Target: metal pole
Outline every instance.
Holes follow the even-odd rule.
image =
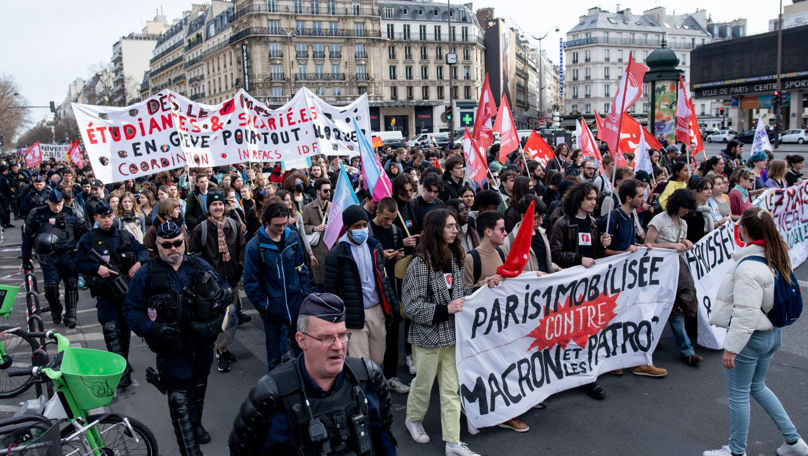
[[[544,86],[543,81],[544,77],[543,70],[542,45],[542,41],[547,35],[545,34],[542,38],[538,40],[539,44],[539,86],[540,90],[539,107],[539,112],[541,113],[540,120],[544,120],[543,99],[543,90]]]
[[[774,113],[776,121],[775,126],[775,142],[774,147],[776,150],[779,146],[779,135],[780,125],[782,121],[782,112],[781,99],[783,98],[782,89],[781,73],[782,69],[782,30],[783,26],[782,17],[782,0],[780,0],[778,14],[778,29],[777,52],[776,85],[779,99],[775,101],[773,99],[774,107]]]
[[[449,106],[451,114],[447,120],[449,121],[449,148],[451,149],[454,145],[454,102],[453,89],[454,85],[453,68],[453,64],[448,64],[449,72]],[[448,37],[449,47],[448,53],[452,53],[452,40],[451,15],[451,7],[450,0],[447,0]]]

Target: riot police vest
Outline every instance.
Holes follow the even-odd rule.
[[[326,398],[307,397],[299,363],[287,363],[276,368],[269,374],[275,381],[284,411],[288,419],[295,444],[306,456],[335,455],[373,455],[367,402],[363,390],[364,384],[370,384],[368,371],[361,359],[346,357],[341,385]]]
[[[78,222],[72,212],[72,209],[65,207],[58,213],[54,213],[47,207],[41,207],[35,210],[41,211],[38,215],[41,219],[41,225],[38,233],[48,233],[56,235],[59,240],[56,249],[61,252],[75,248],[77,240],[77,226]]]
[[[87,283],[90,287],[93,296],[99,296],[116,299],[124,299],[128,285],[128,272],[135,262],[135,254],[131,251],[132,239],[128,232],[116,231],[113,227],[112,232],[108,234],[96,229],[91,230],[87,235],[90,247],[95,252],[118,273],[105,279],[95,274],[91,277],[87,277]],[[119,240],[117,247],[115,242],[116,234]],[[114,282],[118,282],[117,286],[111,286]]]

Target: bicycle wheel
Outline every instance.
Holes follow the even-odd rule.
[[[122,417],[118,415],[109,415],[99,422],[96,426],[103,439],[105,450],[102,454],[111,455],[158,456],[158,447],[155,437],[148,427],[131,417],[127,417],[130,424],[136,435],[132,434],[123,422]],[[83,447],[82,436],[62,444],[62,455],[82,454]],[[61,432],[63,439],[69,436],[75,429],[71,426],[66,426]],[[92,415],[88,417],[89,423],[98,419],[103,415]]]
[[[0,398],[10,398],[18,395],[27,390],[33,383],[33,379],[32,375],[15,377],[9,377],[6,373],[6,369],[13,368],[29,368],[33,367],[33,353],[40,345],[30,337],[28,333],[18,328],[10,331],[11,327],[0,327],[0,341],[7,357],[0,361]]]

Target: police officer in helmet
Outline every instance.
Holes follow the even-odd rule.
[[[33,209],[43,206],[51,189],[46,184],[45,177],[39,174],[35,174],[32,179],[32,184],[20,203],[21,217],[26,218]]]
[[[274,368],[269,374],[261,378],[242,405],[229,438],[230,455],[396,455],[396,443],[390,431],[392,420],[392,404],[386,381],[380,367],[370,360],[346,357],[350,334],[345,325],[345,308],[341,298],[329,293],[313,293],[306,297],[300,309],[295,337],[303,352],[297,359]]]
[[[126,230],[116,229],[113,223],[114,213],[106,201],[100,201],[96,206],[94,214],[96,227],[84,235],[78,242],[75,259],[78,272],[84,276],[92,294],[97,300],[97,316],[103,330],[103,335],[108,351],[116,353],[128,359],[130,341],[130,330],[124,321],[122,315],[122,303],[127,294],[129,280],[149,258],[148,250]],[[117,388],[125,388],[131,385],[131,367],[127,362],[127,366]]]
[[[65,304],[64,323],[67,328],[74,328],[76,324],[76,310],[78,299],[77,271],[74,264],[73,255],[78,239],[85,233],[85,228],[74,214],[71,208],[64,206],[63,196],[59,190],[51,189],[47,196],[46,205],[35,208],[28,214],[22,238],[22,251],[23,267],[28,270],[33,269],[32,250],[35,248],[43,273],[45,295],[49,305],[53,323],[58,325],[62,320],[62,307],[59,296],[59,282],[63,279],[65,286]]]
[[[202,425],[202,415],[208,376],[213,358],[213,344],[222,329],[225,308],[232,300],[232,291],[225,280],[217,274],[208,263],[198,257],[185,255],[185,240],[180,226],[170,221],[160,225],[156,232],[158,257],[150,259],[132,277],[123,307],[123,313],[126,325],[139,336],[144,337],[149,347],[156,355],[157,373],[147,368],[147,380],[167,395],[170,414],[181,456],[201,456],[199,445],[210,441],[210,436]]]

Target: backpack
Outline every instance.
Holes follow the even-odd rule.
[[[201,231],[201,242],[207,242],[207,236],[208,224],[206,223],[207,219],[205,219],[199,224],[202,226]],[[226,226],[227,226],[231,229],[233,233],[238,233],[237,228],[237,222],[230,217],[225,217],[226,222]]]
[[[479,280],[481,276],[481,257],[479,251],[476,249],[470,251],[473,261],[473,283],[468,285],[476,284]],[[504,264],[506,258],[503,251],[498,247],[495,248]]]
[[[790,325],[798,319],[802,311],[803,307],[801,293],[797,279],[792,270],[790,277],[790,283],[784,278],[776,268],[771,268],[765,258],[758,256],[748,256],[740,261],[739,264],[747,260],[751,260],[764,264],[772,269],[774,276],[774,292],[773,307],[766,315],[771,322],[776,327],[782,327]]]

